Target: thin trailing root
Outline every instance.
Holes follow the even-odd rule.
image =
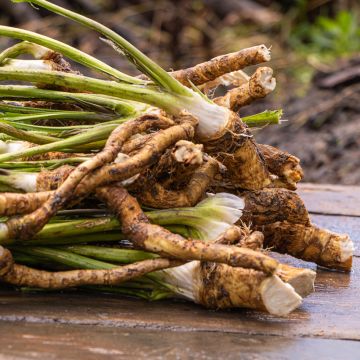
[[[270,50],[264,45],[260,45],[241,50],[237,52],[227,54],[216,57],[206,62],[197,65],[193,67],[172,72],[171,75],[186,86],[191,86],[191,84],[197,85],[197,86],[213,80],[223,75],[234,71],[239,70],[251,65],[255,65],[260,63],[270,61]]]
[[[158,115],[145,115],[121,125],[116,128],[109,137],[103,150],[92,158],[79,165],[71,172],[67,178],[43,205],[33,212],[18,218],[11,218],[3,224],[1,229],[0,238],[5,239],[29,239],[41,229],[57,211],[63,207],[73,194],[74,189],[86,175],[95,169],[115,159],[122,146],[127,139],[136,132],[144,130],[165,122],[170,123],[167,118],[163,118]]]
[[[264,97],[274,90],[276,85],[276,81],[273,76],[273,70],[268,67],[259,67],[255,72],[250,78],[248,82],[236,88],[229,90],[224,96],[214,99],[214,102],[220,105],[228,108],[236,112],[242,107],[247,105],[256,100]]]
[[[179,235],[174,234],[157,225],[150,224],[148,219],[142,211],[136,199],[129,195],[125,189],[118,187],[101,187],[96,193],[98,197],[104,201],[113,212],[115,212],[122,225],[122,232],[133,242],[136,247],[152,252],[182,260],[192,260],[209,261],[223,263],[237,267],[251,268],[262,271],[267,274],[275,273],[277,266],[277,261],[263,254],[248,249],[244,249],[232,246],[205,243],[199,240],[188,240]]]
[[[157,182],[151,184],[148,190],[141,189],[136,195],[139,200],[142,204],[156,208],[166,208],[179,207],[194,206],[201,200],[214,177],[219,172],[219,164],[215,159],[208,157],[204,163],[193,171],[185,188],[174,190],[167,189],[161,184]]]
[[[291,190],[296,190],[296,186],[299,181],[303,178],[303,171],[300,165],[300,160],[296,157],[286,152],[276,148],[269,145],[262,144],[258,144],[258,147],[262,153],[264,157],[266,165],[270,172],[278,177],[278,179],[284,186]]]
[[[263,230],[265,237],[265,245],[272,248],[277,251],[291,255],[304,260],[314,262],[317,264],[328,268],[346,271],[351,271],[354,247],[353,243],[347,234],[338,234],[325,229],[320,228],[313,225],[306,226],[302,224],[295,224],[284,221],[263,226]]]
[[[141,261],[132,264],[105,270],[77,270],[53,272],[38,270],[14,263],[12,256],[10,251],[0,246],[0,279],[4,282],[17,286],[22,286],[49,289],[62,289],[86,285],[116,285],[144,275],[151,272],[179,265],[179,262],[162,258]]]

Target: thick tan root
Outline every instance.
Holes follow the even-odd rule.
[[[167,189],[159,183],[156,182],[150,185],[149,190],[140,189],[140,191],[136,193],[136,196],[141,203],[148,206],[156,208],[166,208],[179,207],[194,206],[201,200],[214,177],[219,172],[219,164],[215,159],[208,157],[205,163],[193,171],[186,187],[180,190],[171,190]]]
[[[25,194],[17,193],[0,193],[0,215],[5,216],[11,216],[19,214],[23,214],[31,212],[35,210],[41,206],[45,202],[49,199],[53,192],[43,192],[39,193],[29,193]]]
[[[271,184],[270,174],[267,169],[263,158],[251,134],[247,128],[242,122],[236,113],[231,112],[227,128],[225,131],[210,140],[203,141],[205,151],[220,161],[225,166],[227,170],[223,176],[222,183],[228,184],[232,189],[236,188],[250,190],[256,190],[261,189]]]
[[[276,85],[276,80],[272,77],[273,73],[272,69],[268,67],[259,67],[251,77],[248,82],[236,88],[229,90],[224,96],[214,99],[214,102],[220,105],[228,108],[236,112],[242,107],[247,105],[257,99],[264,97],[274,90]]]
[[[128,265],[105,270],[78,270],[55,272],[51,272],[34,269],[23,265],[14,264],[10,251],[0,246],[0,280],[9,284],[17,286],[22,286],[49,289],[61,289],[86,285],[116,285],[121,283],[144,275],[151,272],[179,265],[179,262],[161,258],[142,261]]]
[[[53,170],[42,170],[38,175],[36,181],[36,191],[40,192],[44,191],[48,191],[55,190],[62,184],[74,169],[74,166],[65,165]]]
[[[268,276],[262,272],[249,269],[234,268],[224,264],[206,263],[199,264],[199,271],[197,271],[197,287],[198,289],[196,301],[197,302],[207,307],[216,309],[227,308],[243,307],[265,311],[278,316],[284,316],[288,314],[300,305],[302,301],[301,297],[297,294],[291,286],[282,282],[277,275]]]
[[[271,146],[270,145],[258,144],[258,147],[262,153],[264,157],[266,165],[270,172],[278,177],[281,182],[290,190],[295,190],[297,184],[303,177],[303,171],[300,165],[300,160],[296,157],[286,152]]]
[[[298,268],[285,264],[279,263],[277,274],[282,281],[289,284],[293,287],[297,294],[304,298],[309,295],[314,291],[314,283],[316,276],[316,272],[309,269],[302,268]],[[263,232],[255,231],[250,234],[246,236],[240,241],[239,246],[245,247],[250,249],[259,251],[263,249],[264,237]]]
[[[290,223],[309,225],[310,221],[308,213],[302,200],[296,193],[285,189],[263,189],[263,190],[251,192],[245,192],[240,194],[244,201],[245,205],[241,219],[245,224],[251,224],[258,227],[280,221],[287,221]]]
[[[216,57],[206,62],[197,65],[193,67],[172,72],[171,75],[184,85],[190,87],[191,83],[196,85],[200,85],[213,80],[227,73],[242,69],[248,66],[270,61],[270,50],[264,45],[259,45],[232,53]]]
[[[353,244],[348,235],[344,234],[337,234],[325,229],[322,229],[312,225],[306,226],[302,224],[295,224],[284,221],[266,225],[262,227],[265,237],[265,246],[270,247],[279,252],[286,253],[304,260],[314,262],[319,265],[330,268],[346,271],[350,271],[352,266]]]
[[[174,234],[159,226],[151,224],[142,211],[136,199],[130,196],[125,189],[118,187],[104,187],[97,190],[97,196],[104,201],[113,212],[115,212],[122,225],[122,231],[133,242],[135,246],[151,252],[162,254],[167,257],[171,257],[182,260],[191,260],[210,261],[228,264],[232,266],[257,269],[268,274],[276,271],[277,265],[277,261],[263,254],[239,247],[205,243],[199,240],[188,240],[178,235]]]

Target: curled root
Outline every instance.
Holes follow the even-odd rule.
[[[296,157],[286,152],[271,146],[270,145],[258,144],[258,146],[264,157],[266,165],[270,172],[278,177],[280,181],[284,184],[284,186],[292,190],[296,190],[296,185],[303,177],[303,171],[300,165],[300,160]]]
[[[350,271],[352,266],[353,248],[353,244],[348,235],[344,234],[337,234],[328,230],[311,225],[295,224],[284,221],[263,226],[263,230],[265,237],[265,245],[273,248],[282,253],[287,253],[298,258],[308,261],[314,262],[319,265],[334,269],[346,271]]]
[[[222,106],[227,107],[232,110],[236,112],[242,107],[247,105],[257,99],[264,97],[274,90],[276,85],[276,80],[272,77],[273,71],[270,67],[259,67],[256,71],[250,78],[248,82],[236,88],[229,90],[224,96],[214,99],[214,102]]]
[[[116,128],[109,137],[103,150],[90,159],[79,165],[69,174],[67,178],[60,186],[41,207],[31,213],[18,218],[11,218],[6,223],[8,233],[7,236],[12,239],[29,239],[41,229],[58,210],[62,208],[73,194],[75,188],[85,176],[95,169],[115,159],[122,146],[127,139],[136,132],[145,129],[156,126],[156,122],[164,122],[164,120],[157,115],[145,115],[121,125]]]
[[[168,257],[175,258],[181,260],[191,260],[210,261],[222,263],[237,267],[251,268],[259,270],[268,274],[274,272],[277,267],[277,261],[263,254],[254,251],[233,246],[229,246],[209,243],[205,243],[199,240],[188,240],[157,225],[150,224],[149,221],[141,209],[136,199],[129,195],[125,189],[118,187],[103,187],[97,190],[97,196],[105,202],[111,210],[115,212],[122,225],[122,231],[133,242],[135,246],[151,252],[162,254]]]
[[[206,62],[197,65],[193,67],[172,72],[171,75],[184,85],[190,87],[191,83],[196,85],[200,85],[213,80],[227,73],[242,69],[248,66],[257,64],[271,60],[270,59],[270,52],[265,45],[260,45],[240,50],[240,51],[216,57]]]
[[[146,167],[154,164],[159,160],[166,149],[180,140],[185,139],[191,139],[194,135],[194,126],[190,123],[185,123],[176,125],[164,130],[159,131],[151,138],[146,142],[142,149],[126,161],[118,164],[105,165],[98,169],[88,176],[77,186],[73,199],[75,203],[79,201],[100,186],[113,182],[123,181],[133,176],[143,172]]]
[[[22,286],[49,289],[61,289],[85,285],[116,285],[144,275],[151,272],[179,265],[179,262],[162,258],[141,261],[132,264],[105,270],[77,270],[53,272],[38,270],[14,263],[11,253],[6,249],[0,246],[0,279],[5,282],[17,286]]]

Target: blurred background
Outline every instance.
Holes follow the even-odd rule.
[[[259,0],[100,0],[53,0],[58,4],[91,16],[112,28],[134,44],[168,70],[191,66],[221,54],[264,43],[272,49],[273,59],[269,65],[274,69],[277,80],[277,90],[266,98],[241,109],[240,115],[249,115],[268,109],[283,109],[285,122],[280,126],[258,129],[255,133],[256,139],[286,150],[301,158],[306,181],[321,183],[360,184],[360,0],[287,0],[281,1]],[[81,27],[61,17],[52,15],[46,11],[33,8],[26,4],[14,4],[9,0],[0,0],[0,23],[39,32],[68,43],[105,61],[129,73],[136,74],[136,70],[123,58],[98,39],[97,34]],[[7,39],[0,38],[0,50],[13,43]],[[251,73],[254,69],[248,68],[246,72]]]

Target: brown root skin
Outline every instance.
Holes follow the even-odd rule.
[[[268,274],[274,273],[277,268],[277,261],[263,254],[247,249],[237,248],[239,247],[207,243],[199,240],[188,240],[157,225],[150,224],[140,207],[136,199],[129,195],[125,189],[118,187],[103,187],[97,190],[97,196],[105,202],[108,206],[117,216],[122,225],[122,231],[133,242],[135,246],[146,250],[181,260],[192,260],[209,261],[222,263],[226,263],[231,266],[257,269]]]
[[[277,272],[276,273],[282,281],[289,284],[293,287],[297,294],[304,298],[314,292],[314,283],[316,276],[316,272],[309,269],[302,268],[298,268],[285,264],[279,263]],[[264,238],[263,232],[255,231],[246,236],[240,241],[239,246],[248,248],[259,251],[263,250]]]
[[[0,214],[3,216],[11,216],[21,214],[29,213],[34,211],[50,198],[53,192],[49,192],[31,193],[24,194],[18,193],[0,193]]]
[[[258,191],[250,192],[250,191],[237,194],[244,199],[245,205],[241,221],[246,224],[251,224],[256,227],[280,221],[287,221],[290,223],[309,225],[310,221],[308,213],[302,200],[296,193],[285,189],[279,189],[265,189]]]
[[[206,62],[197,65],[193,67],[172,72],[170,74],[185,86],[191,87],[191,83],[195,85],[200,85],[213,80],[223,75],[234,71],[239,70],[251,65],[255,65],[270,60],[270,52],[264,44],[241,50],[237,52],[227,54],[216,57]]]
[[[139,188],[139,191],[135,191],[137,199],[144,205],[156,208],[166,208],[179,207],[194,206],[201,200],[214,177],[219,172],[219,164],[214,158],[209,157],[205,163],[193,171],[189,180],[185,188],[177,190],[166,189],[162,184],[155,182],[146,185]],[[143,181],[139,180],[141,184]],[[183,177],[181,180],[184,181]]]
[[[303,171],[300,165],[300,160],[296,157],[286,152],[276,148],[269,145],[262,144],[258,144],[258,147],[262,153],[264,157],[266,165],[270,172],[278,177],[280,182],[281,180],[284,184],[284,185],[294,190],[296,189],[296,184],[303,179]]]
[[[167,129],[159,131],[153,136],[139,152],[134,155],[126,162],[115,164],[105,165],[95,171],[84,178],[72,194],[72,201],[74,205],[94,191],[100,185],[124,180],[144,171],[145,168],[157,162],[166,149],[181,139],[191,139],[194,134],[194,126],[190,123],[185,123],[180,125],[176,125]],[[30,213],[38,208],[54,194],[54,192],[37,192],[39,193],[19,194],[15,194],[5,193],[0,195],[0,204],[3,203],[5,207],[0,206],[0,214],[5,215],[10,215]]]
[[[185,122],[185,123],[173,126],[167,129],[158,131],[148,142],[146,142],[142,149],[131,157],[128,161],[117,164],[105,165],[95,171],[84,178],[84,179],[77,187],[73,199],[74,203],[76,203],[100,186],[113,182],[122,181],[144,171],[148,167],[156,163],[161,157],[164,152],[178,141],[182,139],[192,139],[194,135],[194,129],[193,124]]]
[[[248,82],[236,88],[229,90],[224,96],[214,99],[214,102],[220,105],[228,108],[236,112],[241,108],[251,103],[257,99],[263,98],[275,89],[276,83],[275,78],[272,77],[273,73],[272,69],[268,67],[259,67],[251,77]]]
[[[284,221],[266,225],[261,227],[265,237],[265,246],[271,247],[276,251],[289,254],[298,258],[308,261],[314,262],[319,265],[329,268],[346,271],[350,271],[352,266],[352,243],[348,235],[344,234],[337,234],[325,229],[322,229],[312,225],[295,224]]]
[[[66,179],[75,168],[72,166],[64,165],[54,170],[43,170],[38,174],[36,182],[36,191],[40,192],[47,191],[56,190]]]
[[[72,157],[80,157],[85,156],[85,154],[75,153],[52,152],[51,152],[46,152],[48,153],[39,154],[27,157],[22,158],[22,161],[42,161],[49,160],[66,159]],[[31,145],[34,146],[38,146],[35,144]],[[90,154],[86,154],[87,157]]]
[[[62,289],[86,285],[116,285],[121,283],[144,275],[151,272],[179,265],[179,262],[163,258],[146,260],[112,269],[102,270],[79,270],[52,272],[38,270],[14,263],[10,251],[0,246],[0,280],[9,284],[17,286],[22,286],[49,289]]]
[[[156,123],[165,121],[158,115],[152,115],[144,115],[134,120],[125,123],[117,127],[110,135],[103,150],[93,157],[77,166],[68,176],[61,185],[41,207],[29,214],[20,217],[8,219],[5,224],[8,231],[8,235],[10,239],[28,239],[40,231],[53,215],[66,204],[73,194],[75,188],[85,176],[95,169],[115,159],[122,146],[128,138],[138,131],[142,131],[149,128],[156,126]]]
[[[297,295],[292,287],[284,283],[276,276],[268,276],[262,272],[250,269],[234,268],[224,264],[206,263],[199,264],[200,269],[197,273],[198,293],[197,302],[209,308],[216,309],[235,308],[242,307],[264,311],[277,316],[286,316],[301,304],[301,297]]]
[[[250,132],[236,113],[232,112],[229,120],[227,128],[220,134],[210,140],[203,141],[205,152],[219,160],[227,169],[220,182],[231,184],[231,188],[236,188],[250,190],[257,190],[268,186],[271,182],[270,174],[267,169],[263,158]]]
[[[221,244],[230,245],[235,244],[240,242],[247,237],[248,233],[249,232],[244,229],[239,227],[239,226],[234,225],[230,227],[222,234],[216,239],[215,238],[214,243]]]

